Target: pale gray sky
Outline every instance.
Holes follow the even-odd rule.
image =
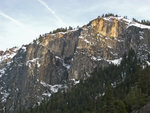
[[[104,13],[114,13],[123,16],[129,16],[127,17],[132,18],[134,17],[140,20],[145,19],[150,20],[150,1],[148,0],[0,0],[0,50],[4,50],[11,47],[16,46],[21,46],[22,44],[26,44],[30,42],[34,39],[35,39],[41,34],[47,33],[56,28],[61,27],[71,26],[75,27],[79,25],[80,26],[86,24],[90,21],[98,16],[103,14]]]

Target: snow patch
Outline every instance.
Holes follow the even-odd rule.
[[[58,56],[55,56],[56,59],[62,59]]]
[[[143,35],[145,33],[143,31],[139,31],[140,35]]]
[[[124,42],[124,40],[116,40],[119,42]]]
[[[25,46],[22,46],[21,49],[25,52],[27,50]]]
[[[105,40],[114,40],[112,38],[106,37],[105,36]]]
[[[132,21],[127,19],[126,19],[120,16],[118,17],[110,16],[108,17],[104,17],[103,19],[108,21],[112,21],[113,19],[120,20],[121,22],[121,20],[126,22],[129,23]]]
[[[38,60],[37,62],[37,67],[39,68],[41,65]]]
[[[40,81],[41,82],[39,83],[45,87],[49,87],[52,86],[48,84],[43,81]],[[38,79],[36,80],[39,81]]]
[[[86,73],[87,77],[90,77],[91,76],[87,71]]]
[[[150,26],[145,25],[138,23],[137,23],[133,21],[128,25],[128,27],[133,26],[143,29],[150,29]]]
[[[41,95],[46,96],[50,97],[51,95],[51,93],[47,92],[48,93],[44,93]]]
[[[143,36],[140,36],[140,40],[143,40],[144,39]]]
[[[11,59],[16,55],[19,48],[15,48],[14,50],[13,48],[13,52],[9,52],[4,55],[1,55],[0,58],[0,63],[5,60],[10,59]]]
[[[105,92],[104,92],[99,95],[100,96],[104,96],[105,94]]]
[[[148,61],[146,61],[147,65],[150,66],[150,62]]]
[[[106,46],[111,49],[113,47],[110,46]]]
[[[94,56],[92,56],[91,59],[95,61],[101,61],[102,59],[101,58],[97,58]]]
[[[110,84],[112,85],[111,86],[114,88],[116,87],[117,83],[115,82]]]
[[[6,92],[6,89],[5,91],[0,93],[2,95],[3,95],[1,99],[1,102],[6,102],[6,100],[9,95],[10,94]]]
[[[80,83],[80,80],[70,79],[70,80],[74,82],[74,86],[75,85]]]
[[[40,67],[40,63],[39,62],[40,58],[35,58],[31,60],[29,60],[26,62],[26,66],[27,66],[31,67],[32,63],[36,63],[38,68]]]
[[[63,66],[67,68],[67,70],[69,70],[71,66],[72,65],[66,64],[63,62]]]
[[[0,68],[0,79],[5,72],[6,68],[2,68],[1,70]]]
[[[40,84],[44,86],[44,87],[48,87],[51,91],[53,93],[59,92],[58,91],[58,89],[64,88],[66,87],[60,84],[51,85],[44,82],[45,81],[40,81]],[[39,81],[38,79],[37,81]]]
[[[79,38],[84,40],[86,43],[91,44],[91,42],[86,39],[82,36],[79,36]]]
[[[83,36],[79,36],[80,40],[81,39],[85,38]]]
[[[84,39],[85,42],[91,44],[89,43],[91,42],[86,39]]]
[[[108,60],[106,61],[109,62],[111,65],[111,63],[115,65],[120,65],[120,64],[122,60],[122,58],[118,58],[120,59]]]
[[[125,21],[127,24],[128,25],[127,28],[131,26],[140,27],[138,28],[145,29],[150,29],[150,26],[141,24],[131,20],[123,18],[124,17],[118,17],[111,16],[103,18],[104,20],[111,21],[114,19],[121,21]]]

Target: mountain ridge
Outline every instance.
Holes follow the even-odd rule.
[[[95,68],[102,67],[106,67],[113,63],[119,65],[122,59],[123,55],[127,52],[132,48],[137,53],[139,58],[143,61],[143,66],[148,65],[148,59],[150,48],[150,38],[149,40],[150,32],[150,26],[143,25],[126,19],[121,17],[115,17],[111,16],[109,17],[97,18],[93,20],[88,24],[78,29],[52,34],[49,33],[42,36],[38,39],[27,45],[23,45],[18,51],[15,56],[11,57],[9,61],[2,63],[0,69],[3,70],[1,67],[6,67],[5,71],[0,71],[1,77],[0,82],[1,86],[0,88],[1,96],[0,94],[2,108],[6,108],[8,112],[14,112],[19,109],[26,109],[37,102],[40,102],[48,97],[53,93],[57,92],[61,88],[63,89],[67,87],[65,83],[69,83],[68,81],[72,80],[76,83],[81,79],[87,79],[94,70]]]

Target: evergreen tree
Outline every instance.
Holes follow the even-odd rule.
[[[114,100],[112,87],[109,82],[105,93],[104,100],[104,106],[102,108],[102,112],[105,113],[115,113],[115,112]]]

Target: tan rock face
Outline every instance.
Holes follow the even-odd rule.
[[[65,35],[62,33],[58,33],[57,36],[59,38],[61,38]]]
[[[47,46],[49,43],[51,39],[51,37],[48,37],[41,43],[45,46]]]
[[[111,29],[111,37],[115,37],[113,38],[118,37],[118,20],[114,19],[112,28]]]
[[[101,18],[98,26],[98,31],[101,35],[106,36],[107,34],[107,26],[104,25],[104,21],[103,18]]]
[[[98,33],[99,33],[103,36],[105,37],[106,36],[114,38],[118,37],[122,32],[121,30],[124,30],[120,28],[123,26],[119,26],[119,24],[118,20],[114,18],[115,19],[108,20],[111,22],[107,22],[109,21],[104,19],[105,18],[99,18],[101,19],[98,18],[94,20],[93,20],[91,24],[92,28]]]
[[[34,50],[32,49],[34,49],[32,45],[30,45],[28,49],[27,54],[26,61],[31,60],[29,59],[33,58],[33,57],[34,51],[33,53]]]
[[[97,19],[93,20],[91,24],[93,29],[95,27],[96,27],[99,22],[99,21],[98,17]]]
[[[99,19],[98,17],[97,19],[93,20],[91,24],[92,28],[93,28],[99,33],[104,36],[106,36],[106,34],[107,26],[104,26],[104,22],[103,18]]]

